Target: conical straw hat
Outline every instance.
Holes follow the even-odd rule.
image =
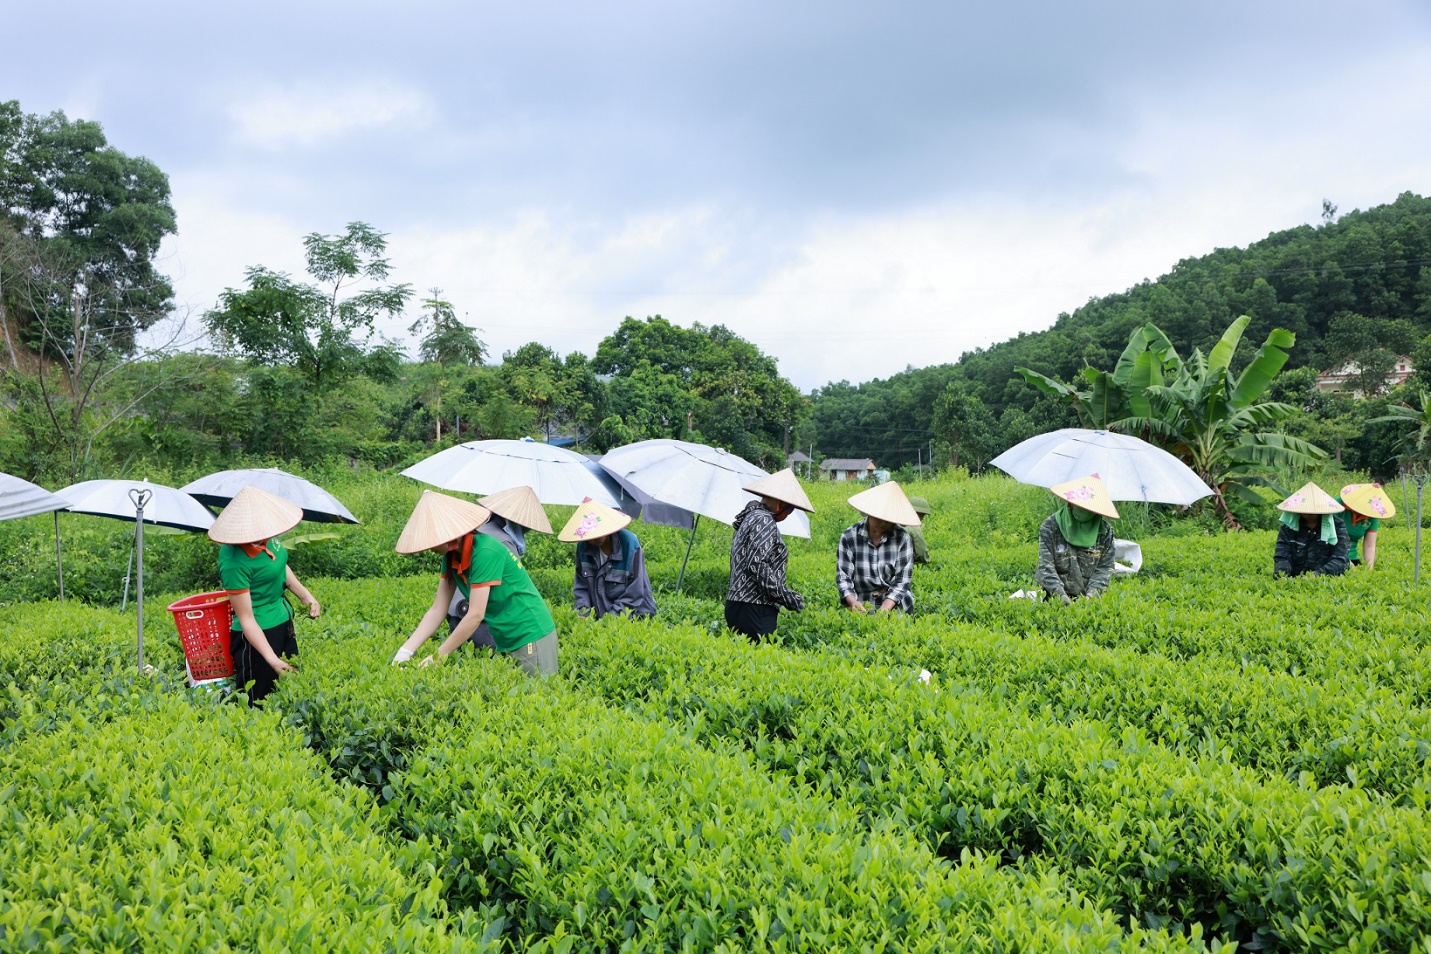
[[[1286,512],[1308,514],[1330,514],[1343,511],[1345,507],[1337,502],[1328,493],[1313,482],[1309,482],[1276,506],[1278,509]]]
[[[1378,483],[1348,485],[1342,488],[1341,499],[1346,508],[1364,516],[1381,519],[1391,519],[1397,512],[1391,500],[1382,487]]]
[[[1119,519],[1118,511],[1098,474],[1094,474],[1050,487],[1050,491],[1056,496],[1077,507],[1113,519]]]
[[[225,507],[208,530],[208,536],[217,543],[234,545],[259,542],[290,530],[302,520],[303,514],[301,507],[281,497],[253,486],[248,486],[241,489]]]
[[[587,498],[579,507],[557,535],[558,539],[563,542],[589,542],[613,534],[628,525],[632,521],[629,515]]]
[[[814,509],[807,495],[791,468],[790,467],[760,479],[744,487],[745,492],[759,496],[772,498],[789,504],[808,513],[813,513]]]
[[[921,519],[898,484],[891,480],[855,495],[848,499],[848,503],[862,514],[896,524],[911,526],[920,526]]]
[[[459,538],[475,529],[488,519],[490,512],[477,504],[432,491],[425,491],[408,520],[395,547],[396,552],[406,554],[416,553]]]
[[[923,517],[932,514],[932,509],[925,498],[921,496],[910,496],[909,499],[911,504],[915,511]]]
[[[523,485],[507,489],[480,499],[479,503],[492,513],[522,526],[542,533],[551,534],[553,530],[548,517],[531,487]]]

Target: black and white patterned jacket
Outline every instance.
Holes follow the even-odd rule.
[[[788,553],[773,515],[761,501],[751,501],[734,520],[735,533],[732,541],[730,581],[727,599],[731,601],[779,606],[798,611],[804,608],[804,596],[785,585]]]

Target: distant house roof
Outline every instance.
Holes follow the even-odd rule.
[[[840,471],[867,471],[874,470],[876,466],[874,462],[867,458],[855,459],[829,458],[821,462],[820,468],[825,471],[835,470]]]
[[[788,455],[787,460],[787,464],[806,463],[811,462],[811,458],[802,452],[797,450]]]
[[[1316,388],[1321,391],[1338,390],[1362,372],[1362,368],[1354,361],[1348,360],[1319,374],[1316,380]],[[1405,382],[1415,370],[1412,360],[1406,355],[1397,355],[1385,380],[1386,386],[1391,387]]]

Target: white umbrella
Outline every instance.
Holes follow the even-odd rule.
[[[645,523],[690,530],[694,528],[696,514],[682,508],[656,500],[626,480],[612,473],[599,463],[600,457],[588,457],[587,468],[618,498],[620,510],[635,519],[640,519]]]
[[[601,458],[601,464],[623,483],[628,483],[653,499],[729,525],[754,496],[744,491],[744,486],[768,475],[764,470],[723,449],[673,439],[656,439],[639,442],[612,450]],[[801,511],[796,511],[778,525],[783,534],[808,538],[810,534],[808,516]],[[677,582],[679,591],[695,535],[695,524]]]
[[[1023,483],[1047,487],[1092,474],[1098,473],[1113,500],[1153,502],[1186,506],[1214,493],[1190,468],[1171,454],[1139,438],[1106,431],[1068,428],[1036,436],[1019,443],[990,462]]]
[[[73,485],[55,494],[66,502],[66,510],[73,512],[135,522],[138,574],[136,587],[138,666],[143,673],[143,527],[145,523],[182,530],[207,530],[214,521],[214,516],[201,504],[187,493],[165,485],[157,485],[144,481],[110,480],[92,480]]]
[[[130,521],[136,521],[137,507],[130,490],[147,491],[152,495],[143,506],[143,523],[188,531],[205,531],[214,523],[214,515],[191,495],[179,489],[142,480],[125,480],[103,479],[82,482],[58,491],[56,495],[65,500],[67,511]]]
[[[307,480],[275,468],[226,470],[205,476],[179,488],[204,504],[222,508],[244,487],[253,486],[288,500],[302,508],[304,520],[316,522],[358,524],[359,520],[329,492]]]
[[[0,473],[0,521],[15,519],[51,512],[55,513],[57,568],[60,600],[64,601],[63,573],[60,544],[58,512],[66,507],[65,501],[35,484],[7,474]]]
[[[569,450],[534,441],[487,440],[464,443],[439,452],[402,471],[403,475],[442,489],[481,495],[487,495],[518,486],[530,486],[542,504],[576,506],[588,498],[616,508],[620,501],[587,469],[585,456]]]

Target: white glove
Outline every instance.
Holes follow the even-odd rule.
[[[412,659],[414,655],[414,652],[402,646],[395,654],[392,660],[393,665],[404,663]]]

